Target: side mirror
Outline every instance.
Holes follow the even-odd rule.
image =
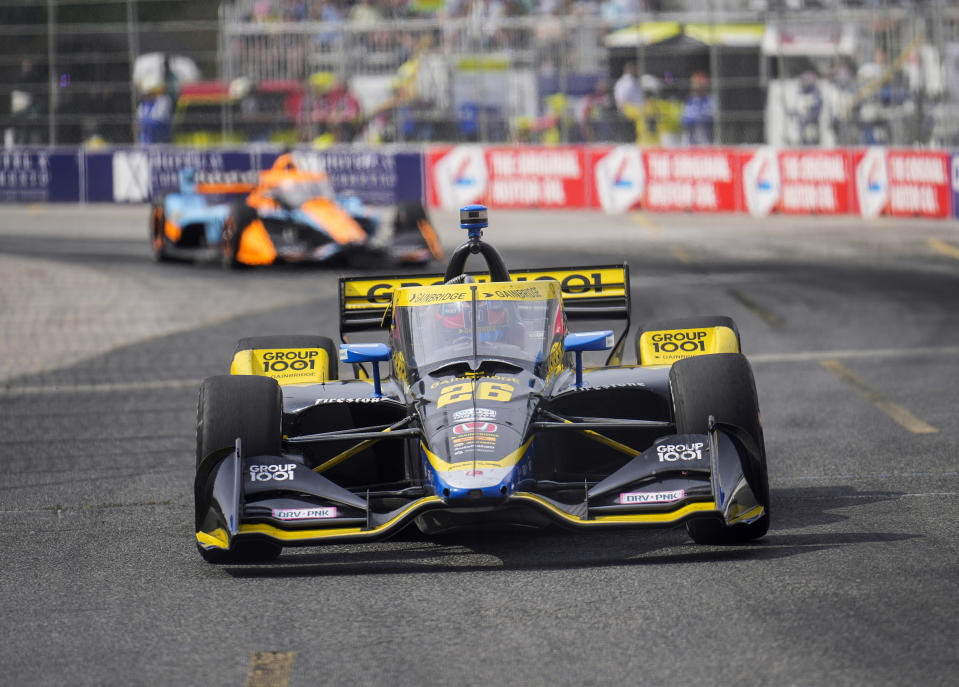
[[[388,345],[380,343],[357,343],[353,344],[340,344],[339,357],[340,361],[347,363],[358,363],[371,362],[373,371],[374,397],[378,398],[382,397],[378,362],[391,359],[391,350]]]
[[[614,342],[614,330],[602,330],[600,331],[567,334],[564,340],[564,347],[566,351],[574,352],[576,357],[576,387],[582,387],[582,351],[600,351],[612,349]]]

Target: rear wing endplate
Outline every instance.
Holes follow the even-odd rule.
[[[624,320],[627,325],[610,354],[610,362],[617,363],[621,360],[623,344],[630,328],[630,293],[628,264],[623,264],[542,269],[526,269],[510,270],[511,281],[555,280],[560,283],[564,310],[568,319],[585,320]],[[444,274],[400,275],[369,277],[340,277],[339,285],[340,334],[344,342],[346,333],[389,328],[391,322],[387,314],[395,290],[399,288],[443,284]],[[489,282],[489,272],[469,272],[477,282]]]

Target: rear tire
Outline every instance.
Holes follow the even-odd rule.
[[[267,336],[251,337],[240,339],[235,348],[234,353],[244,350],[256,349],[301,348],[321,348],[326,351],[328,358],[327,380],[338,380],[338,348],[329,337],[314,335],[271,335]]]
[[[239,437],[244,456],[280,455],[282,432],[282,395],[278,384],[273,378],[243,375],[222,375],[206,378],[199,391],[196,436],[196,462],[198,467],[205,456],[215,451],[232,447]],[[230,550],[208,550],[196,545],[203,559],[212,563],[233,563],[266,562],[274,559],[281,553],[282,545],[267,539],[236,541]]]
[[[759,450],[759,461],[750,461],[744,468],[745,477],[765,511],[764,515],[752,523],[727,526],[718,520],[694,520],[687,522],[686,527],[691,538],[699,544],[739,544],[764,536],[768,530],[770,521],[770,504],[767,467],[763,434],[754,379],[749,363],[743,355],[735,352],[691,357],[677,361],[670,369],[669,381],[673,402],[677,433],[706,434],[710,414],[718,421],[741,427],[752,437]]]

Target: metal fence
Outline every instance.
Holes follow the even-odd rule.
[[[452,141],[509,142],[631,142],[652,145],[767,143],[782,146],[881,145],[959,146],[959,7],[947,0],[934,0],[903,8],[897,3],[872,1],[860,8],[833,2],[833,9],[787,9],[799,3],[769,3],[771,11],[731,11],[718,0],[694,11],[608,17],[603,3],[566,3],[570,13],[509,16],[483,12],[489,4],[464,2],[464,15],[374,20],[369,16],[326,18],[320,10],[331,3],[348,13],[350,3],[298,2],[303,17],[295,22],[276,10],[287,5],[269,0],[238,0],[220,5],[179,0],[8,0],[0,15],[0,125],[6,144],[124,143],[138,139],[145,109],[165,87],[171,115],[172,141],[192,145],[261,141],[290,143]]]

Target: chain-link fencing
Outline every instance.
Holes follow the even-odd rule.
[[[959,7],[947,0],[911,3],[907,8],[893,2],[823,3],[828,9],[803,7],[803,3],[656,3],[663,6],[695,5],[695,11],[612,14],[612,2],[544,3],[560,9],[544,13],[536,3],[478,2],[356,3],[309,0],[242,0],[220,3],[179,0],[8,0],[0,11],[0,125],[6,145],[159,142],[198,146],[261,141],[277,143],[412,142],[637,142],[644,145],[761,144],[784,146],[914,145],[959,146]],[[761,4],[766,9],[728,9]]]

